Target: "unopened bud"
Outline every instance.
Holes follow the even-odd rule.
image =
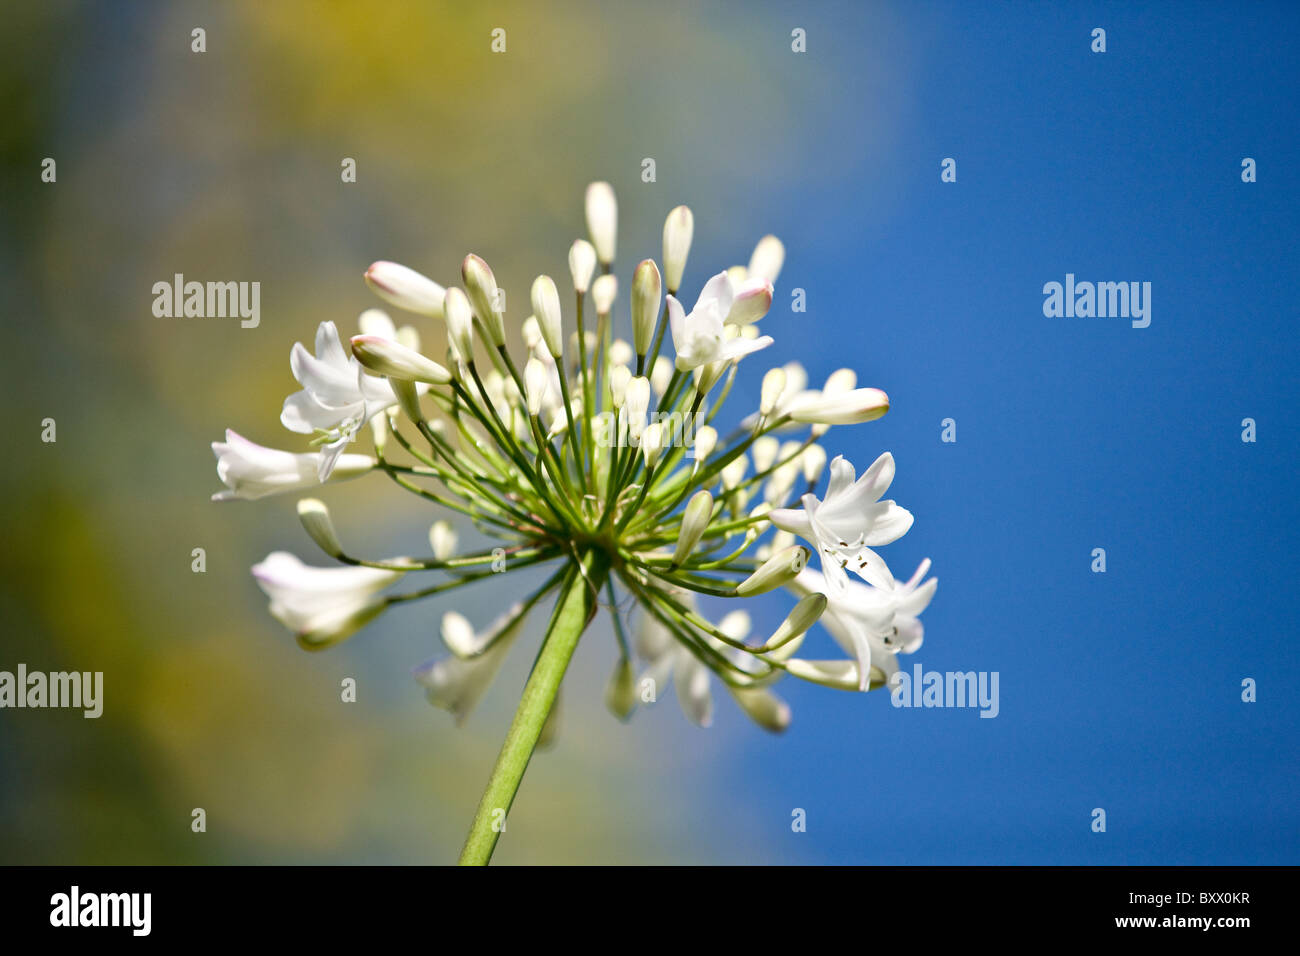
[[[464,260],[462,266],[462,276],[467,294],[475,313],[485,329],[491,345],[499,348],[505,345],[504,316],[500,309],[499,290],[492,270],[484,260],[476,255],[470,254]]]
[[[351,339],[352,352],[361,365],[378,374],[386,376],[391,380],[395,379],[441,385],[451,383],[452,376],[444,367],[422,355],[392,340],[372,335],[358,335]]]
[[[587,240],[579,239],[574,242],[570,249],[568,258],[570,270],[575,291],[584,294],[589,290],[597,261],[596,249]]]
[[[697,545],[707,527],[712,514],[713,504],[712,495],[706,490],[699,490],[689,501],[684,511],[672,562],[673,566],[681,565]]]
[[[315,543],[329,556],[339,559],[344,553],[326,506],[319,499],[309,498],[300,500],[297,505],[298,516],[304,528]]]
[[[784,246],[778,238],[771,234],[762,238],[755,247],[747,271],[748,278],[761,278],[774,285],[783,266],[785,253]]]
[[[554,282],[549,276],[542,275],[536,278],[531,289],[531,300],[534,314],[537,319],[543,338],[552,356],[559,358],[562,354],[563,343],[561,309],[558,291]]]
[[[385,261],[379,261],[371,264],[365,274],[365,280],[372,290],[384,300],[400,308],[413,312],[441,318],[444,313],[445,290],[437,283],[418,272],[396,263]]]
[[[587,188],[585,199],[586,222],[593,246],[601,263],[608,264],[615,258],[617,227],[617,203],[613,189],[609,182],[592,182]]]
[[[811,552],[803,546],[796,545],[776,553],[769,558],[748,578],[735,587],[738,596],[748,596],[764,593],[789,583],[801,572],[806,565]]]
[[[664,283],[669,293],[675,293],[680,287],[683,273],[692,243],[694,225],[693,214],[689,207],[681,204],[669,213],[664,225],[663,242]]]
[[[618,285],[616,277],[612,274],[597,276],[592,285],[592,298],[598,314],[609,314],[617,294]]]
[[[653,260],[645,259],[637,267],[634,274],[632,289],[632,316],[634,349],[637,355],[644,356],[649,351],[655,331],[662,299],[662,281],[658,268]]]
[[[429,540],[435,559],[440,561],[445,560],[455,553],[458,541],[458,536],[452,524],[445,520],[439,520],[430,527]]]

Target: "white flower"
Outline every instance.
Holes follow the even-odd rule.
[[[429,701],[434,705],[451,713],[457,724],[462,723],[480,700],[495,678],[526,618],[521,604],[516,604],[495,620],[482,635],[469,639],[468,622],[456,612],[448,613],[443,623],[444,640],[455,652],[452,657],[429,660],[415,668],[412,673],[416,680],[425,687]]]
[[[384,610],[387,600],[377,593],[401,578],[405,572],[362,567],[320,568],[305,565],[295,556],[286,552],[274,552],[251,570],[258,584],[271,600],[270,613],[296,634],[303,645],[314,649],[336,643],[351,635]]]
[[[643,612],[636,638],[637,654],[649,663],[637,683],[642,686],[648,678],[656,698],[671,679],[680,705],[686,717],[699,726],[708,727],[712,722],[713,705],[709,682],[709,669],[685,646],[676,639],[666,626],[649,612]],[[686,595],[677,595],[682,604],[693,608],[694,602]]]
[[[296,453],[260,446],[227,428],[225,442],[213,442],[211,446],[217,458],[217,474],[228,490],[213,494],[212,500],[251,500],[278,493],[302,490],[319,484],[320,453]],[[346,480],[371,470],[377,464],[373,458],[363,455],[348,454],[340,456],[334,466],[331,477],[335,480]]]
[[[396,404],[397,398],[387,380],[368,375],[350,351],[342,343],[334,323],[327,321],[318,326],[313,357],[301,343],[295,343],[291,355],[291,370],[303,389],[286,398],[281,415],[281,423],[291,431],[302,434],[320,433],[323,446],[319,460],[319,480],[325,481],[334,469],[344,448],[354,437],[358,429],[389,406]]]
[[[883,585],[877,589],[851,580],[841,593],[828,587],[826,576],[809,568],[802,571],[788,589],[801,598],[813,593],[824,593],[828,599],[827,608],[820,620],[844,650],[855,658],[853,662],[801,662],[813,666],[824,678],[837,679],[845,685],[856,684],[859,690],[866,690],[873,670],[879,671],[886,685],[897,668],[896,654],[911,653],[921,647],[924,629],[918,617],[929,604],[937,588],[937,578],[920,583],[930,568],[930,559],[924,559],[908,582],[899,584],[885,567]],[[795,666],[791,673],[808,677]],[[855,665],[851,670],[843,665],[850,663]]]
[[[700,661],[691,650],[674,637],[667,627],[648,611],[642,615],[636,638],[637,653],[649,663],[637,683],[650,679],[656,696],[671,679],[681,708],[686,717],[701,728],[712,724],[713,706],[709,675],[711,669]],[[735,687],[725,684],[733,697],[750,718],[767,730],[782,732],[790,722],[790,708],[781,698],[763,686]],[[736,611],[728,614],[716,627],[733,640],[742,640],[749,634],[751,623],[746,611]],[[705,633],[701,638],[721,654],[746,670],[756,667],[753,658]],[[681,592],[674,595],[679,603],[695,611],[695,603],[689,593]]]
[[[678,300],[672,294],[667,297],[670,326],[676,355],[676,367],[684,372],[717,362],[736,360],[770,345],[774,341],[770,336],[748,339],[739,337],[728,340],[725,335],[724,324],[732,308],[733,300],[732,284],[726,273],[722,272],[711,278],[702,291],[691,313],[686,314]]]
[[[885,452],[856,480],[853,465],[840,455],[831,462],[831,473],[825,498],[821,500],[811,493],[802,496],[803,509],[775,509],[768,515],[774,526],[803,538],[813,545],[822,559],[822,566],[833,591],[843,591],[848,582],[844,567],[851,565],[856,573],[877,587],[886,587],[891,578],[884,562],[871,548],[897,541],[911,526],[914,516],[891,500],[879,501],[881,495],[887,491],[894,477],[895,465],[891,453]]]

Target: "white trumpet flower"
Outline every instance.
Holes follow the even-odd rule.
[[[335,323],[327,321],[318,326],[314,356],[299,343],[295,344],[291,353],[291,370],[303,389],[286,398],[281,415],[281,423],[291,431],[304,434],[319,433],[322,446],[317,474],[322,482],[329,478],[347,444],[352,441],[358,430],[372,418],[397,402],[393,389],[385,379],[367,374],[351,352],[342,344]]]
[[[320,485],[321,453],[296,453],[260,446],[227,428],[225,442],[213,442],[211,446],[217,460],[218,477],[227,486],[227,490],[214,494],[211,500],[218,501],[241,499],[253,500],[270,495],[303,490]],[[365,474],[376,466],[376,459],[366,455],[346,454],[337,458],[329,475],[330,480],[339,481]]]
[[[691,312],[685,313],[679,301],[672,294],[667,297],[670,328],[676,355],[676,368],[681,371],[688,371],[714,363],[736,360],[770,345],[775,341],[768,335],[755,339],[735,338],[728,340],[724,333],[724,323],[732,308],[733,297],[731,281],[725,272],[716,275],[706,284]]]
[[[913,524],[913,515],[891,500],[879,501],[892,482],[895,472],[894,458],[886,451],[857,479],[851,463],[839,455],[831,462],[829,483],[824,500],[811,493],[802,496],[803,509],[776,509],[768,515],[775,526],[798,536],[812,544],[822,559],[822,565],[833,591],[842,591],[847,583],[845,568],[850,567],[875,587],[885,587],[890,575],[883,561],[871,548],[890,543],[902,537]]]
[[[416,680],[425,687],[428,699],[435,706],[451,712],[457,724],[462,724],[492,684],[521,630],[526,615],[522,613],[522,605],[516,604],[494,621],[476,640],[459,642],[452,657],[430,660],[416,667],[412,673]],[[444,639],[449,633],[461,637],[463,628],[444,628]]]
[[[405,571],[361,567],[321,568],[307,566],[291,553],[276,551],[252,568],[254,579],[271,600],[270,613],[298,636],[300,643],[314,649],[337,643],[358,630],[384,610],[388,601],[378,593],[401,578]]]
[[[825,575],[806,567],[786,589],[800,597],[821,593],[829,601],[820,622],[851,657],[856,666],[851,673],[841,666],[834,668],[845,681],[855,683],[858,690],[866,690],[873,670],[880,673],[879,683],[886,683],[897,670],[897,654],[914,653],[921,645],[924,633],[919,617],[933,598],[938,582],[934,577],[922,583],[931,563],[926,558],[907,582],[897,583],[886,566],[881,588],[850,581],[842,592],[829,586]]]

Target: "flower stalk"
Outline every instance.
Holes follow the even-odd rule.
[[[599,589],[604,586],[609,568],[608,557],[600,549],[591,549],[573,563],[564,581],[539,654],[526,684],[517,710],[475,815],[459,860],[461,865],[487,865],[506,822],[521,781],[547,720],[572,655],[582,634],[596,613]]]

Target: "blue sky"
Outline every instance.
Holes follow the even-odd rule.
[[[796,720],[786,739],[746,752],[744,772],[764,775],[771,812],[806,806],[810,832],[789,840],[789,859],[893,863],[1296,863],[1299,856],[1295,559],[1297,195],[1290,170],[1297,158],[1295,45],[1300,14],[1288,6],[1076,5],[901,5],[888,13],[910,56],[912,104],[882,163],[846,158],[843,175],[793,186],[800,212],[782,285],[807,287],[812,331],[801,356],[815,381],[843,363],[893,397],[889,416],[827,442],[862,465],[887,447],[899,462],[892,495],[918,516],[907,538],[883,550],[900,578],[928,555],[940,580],[916,662],[928,670],[999,671],[1001,714],[980,720],[974,710],[893,710],[888,700],[792,689]],[[1044,318],[1042,286],[1070,272],[1080,280],[1152,282],[1152,324],[1142,330],[1119,318]],[[878,12],[844,12],[809,25],[810,41],[847,60]],[[826,110],[852,126],[856,86],[846,73],[841,98]],[[940,183],[942,158],[957,159],[957,183]],[[1242,157],[1257,160],[1258,182],[1241,182]],[[940,442],[940,420],[956,420],[957,442]],[[1090,33],[1107,29],[1107,52],[1090,52]],[[1106,548],[1106,573],[1089,570],[1094,547]],[[1242,679],[1257,681],[1258,702],[1241,702]],[[1257,421],[1257,443],[1240,440],[1245,417]],[[1107,811],[1105,834],[1089,829],[1095,807]],[[764,325],[780,338],[780,317]]]

